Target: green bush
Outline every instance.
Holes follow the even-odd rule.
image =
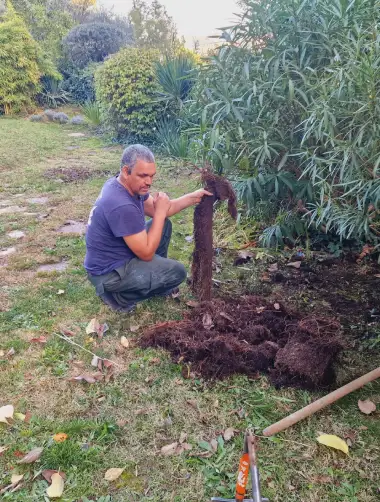
[[[0,112],[7,114],[19,111],[26,107],[31,105],[34,98],[40,89],[40,78],[43,74],[59,77],[55,72],[50,61],[43,58],[41,50],[28,31],[24,22],[16,13],[10,1],[7,1],[7,11],[0,18]]]
[[[94,74],[99,65],[92,63],[82,70],[70,66],[68,67],[63,65],[61,71],[64,77],[64,80],[60,88],[70,94],[70,99],[73,103],[82,104],[94,101],[95,99]]]
[[[95,73],[95,84],[97,100],[101,107],[102,113],[107,123],[112,127],[119,137],[124,136],[133,136],[139,138],[147,138],[152,135],[155,122],[161,108],[156,99],[159,88],[156,78],[154,65],[158,54],[154,51],[131,48],[125,48],[105,62]]]

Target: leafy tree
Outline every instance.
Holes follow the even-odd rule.
[[[152,48],[156,49],[162,53],[172,53],[182,44],[179,39],[177,29],[172,17],[169,16],[164,6],[155,0],[150,4],[143,0],[134,0],[132,9],[129,14],[129,18],[133,27],[136,46],[144,48]]]
[[[73,28],[63,41],[64,50],[66,55],[73,66],[82,69],[92,62],[101,62],[110,54],[116,53],[125,42],[125,34],[115,25],[103,23],[86,23]]]
[[[6,11],[0,17],[0,111],[6,114],[19,111],[26,107],[30,106],[34,97],[40,89],[40,77],[44,75],[49,75],[59,78],[50,61],[45,59],[39,46],[29,33],[24,22],[21,17],[17,15],[10,1],[8,1]]]
[[[63,37],[68,33],[75,23],[72,14],[70,0],[13,0],[13,5],[18,14],[22,17],[34,39],[38,42],[45,54],[55,62],[61,57],[61,42]]]
[[[130,136],[145,139],[152,136],[158,114],[161,108],[157,100],[157,93],[159,88],[156,77],[154,64],[159,55],[156,51],[133,48],[125,48],[108,59],[100,66],[95,74],[96,96],[106,121],[120,137]]]
[[[128,18],[128,17],[117,14],[112,10],[101,7],[95,10],[91,9],[87,11],[84,18],[83,23],[103,23],[107,24],[112,25],[120,31],[124,35],[124,39],[125,45],[132,45],[134,41],[133,28]]]
[[[96,4],[96,0],[71,0],[71,3],[72,11],[76,20],[79,22],[83,22],[90,8],[94,7]]]
[[[198,157],[211,159],[216,168],[237,179],[238,191],[251,213],[256,213],[264,206],[270,209],[267,222],[272,222],[263,235],[264,244],[280,243],[306,232],[307,225],[334,232],[343,238],[363,239],[377,247],[380,242],[380,16],[379,0],[366,0],[349,2],[338,0],[241,0],[243,10],[235,25],[224,32],[225,45],[200,68],[192,104],[187,108],[189,128],[196,136]]]

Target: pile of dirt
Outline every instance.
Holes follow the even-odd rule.
[[[216,201],[228,200],[228,210],[233,219],[237,219],[236,196],[231,185],[228,180],[220,176],[215,175],[206,168],[202,170],[202,180],[205,185],[206,190],[213,194],[213,196],[206,196],[196,208],[194,212],[194,249],[192,265],[192,289],[194,293],[200,301],[211,301],[212,279],[213,245],[213,208]]]
[[[335,381],[333,364],[342,347],[340,323],[334,319],[311,317],[302,317],[298,314],[290,311],[283,305],[270,303],[261,297],[247,296],[239,298],[217,299],[211,302],[203,302],[189,312],[185,320],[162,323],[151,327],[144,333],[140,341],[142,347],[159,347],[170,351],[175,362],[191,363],[191,370],[206,378],[219,379],[238,373],[254,376],[259,372],[268,373],[273,384],[277,386],[290,386],[311,389],[330,387]]]
[[[60,180],[65,183],[72,183],[84,181],[96,177],[109,177],[113,174],[109,172],[90,169],[86,167],[74,168],[76,167],[60,167],[56,168],[51,168],[45,171],[44,176],[49,179],[54,180]]]

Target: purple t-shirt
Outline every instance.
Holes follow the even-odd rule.
[[[132,196],[114,177],[106,182],[90,213],[86,235],[86,253],[84,265],[88,273],[96,276],[105,274],[119,267],[136,256],[126,244],[122,237],[139,233],[145,229],[144,201],[150,196]]]

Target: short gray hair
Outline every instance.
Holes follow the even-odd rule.
[[[154,155],[151,150],[147,147],[143,145],[139,144],[135,144],[129,146],[124,150],[121,161],[121,168],[126,165],[130,169],[127,169],[131,172],[139,159],[148,163],[154,163],[155,159]]]

